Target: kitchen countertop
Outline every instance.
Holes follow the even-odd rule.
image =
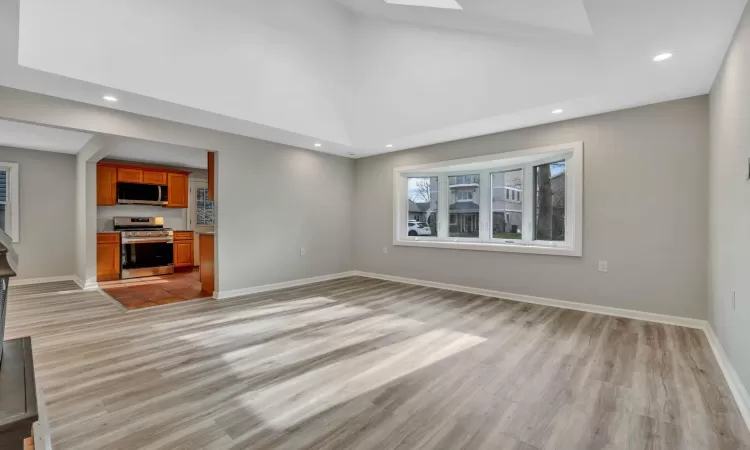
[[[213,236],[215,235],[215,231],[200,231],[196,233],[200,235],[208,235]]]

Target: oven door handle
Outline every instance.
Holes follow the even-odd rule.
[[[160,238],[142,238],[132,239],[124,238],[122,240],[122,244],[127,244],[150,243],[164,243],[173,244],[173,238],[168,239]]]

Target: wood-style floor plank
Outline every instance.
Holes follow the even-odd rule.
[[[222,301],[206,300],[127,312],[97,292],[73,291],[50,296],[51,286],[10,288],[6,338],[32,335],[37,378],[44,392],[55,449],[158,449],[191,448],[242,449],[501,449],[531,450],[568,449],[750,449],[750,436],[703,333],[696,330],[359,277],[353,277]]]

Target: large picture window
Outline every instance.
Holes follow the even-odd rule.
[[[394,244],[398,245],[582,256],[582,142],[553,146],[395,169],[394,175],[395,189]]]

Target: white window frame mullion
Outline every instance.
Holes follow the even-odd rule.
[[[449,223],[448,198],[447,175],[444,173],[440,173],[438,177],[439,196],[438,207],[438,238],[442,240],[444,239],[448,239]]]
[[[492,234],[491,230],[492,226],[492,195],[491,176],[489,170],[484,170],[480,172],[480,185],[479,189],[480,195],[480,208],[479,212],[480,230],[479,237],[480,241],[487,243],[491,242]]]
[[[521,243],[528,245],[534,240],[534,218],[536,205],[535,204],[535,194],[534,181],[533,164],[526,164],[523,168],[523,194],[522,217],[522,234]]]

